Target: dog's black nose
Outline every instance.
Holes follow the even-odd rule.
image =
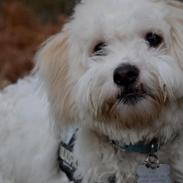
[[[137,80],[139,76],[140,71],[139,70],[136,66],[128,64],[121,64],[121,65],[117,67],[114,71],[113,77],[114,83],[118,85],[118,86],[125,87],[126,87],[135,83]]]

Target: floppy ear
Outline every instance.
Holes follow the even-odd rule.
[[[183,66],[183,2],[181,2],[177,0],[167,0],[168,7],[170,11],[170,16],[169,14],[168,20],[171,26],[172,46],[171,44],[171,47],[172,51],[178,59],[179,60],[181,65]]]
[[[39,69],[41,76],[42,81],[43,79],[48,94],[48,98],[50,103],[51,114],[54,118],[56,122],[65,126],[73,121],[72,114],[71,114],[74,109],[74,103],[71,96],[72,86],[73,88],[72,82],[70,82],[69,77],[69,60],[68,49],[69,45],[67,37],[67,34],[64,32],[56,35],[52,37],[46,42],[45,42],[43,46],[38,53],[36,58],[38,63],[38,71]]]

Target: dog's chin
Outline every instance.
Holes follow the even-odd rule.
[[[130,129],[137,128],[146,128],[152,126],[154,121],[157,119],[163,107],[163,103],[161,102],[160,101],[160,96],[156,96],[151,93],[148,93],[144,88],[140,87],[131,87],[118,91],[117,95],[110,98],[103,102],[103,104],[101,108],[100,113],[98,113],[97,120],[98,121],[106,122],[114,124],[116,127],[121,128],[126,128]]]

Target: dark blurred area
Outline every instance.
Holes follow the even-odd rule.
[[[33,58],[41,43],[45,40],[51,35],[57,32],[61,29],[63,25],[68,19],[69,15],[71,15],[73,11],[73,8],[77,1],[71,0],[4,0],[0,0],[0,59],[0,89],[1,89],[8,85],[17,81],[17,79],[21,78],[30,73],[33,67],[34,67]]]

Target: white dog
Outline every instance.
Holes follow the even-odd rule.
[[[43,47],[37,56],[42,76],[45,82],[51,107],[51,111],[56,122],[63,130],[75,124],[79,128],[74,148],[74,157],[78,164],[78,169],[74,176],[81,175],[83,183],[115,182],[120,183],[166,182],[183,182],[183,62],[183,5],[180,1],[170,0],[84,0],[75,8],[75,13],[70,22],[66,24],[64,30],[50,39]]]

